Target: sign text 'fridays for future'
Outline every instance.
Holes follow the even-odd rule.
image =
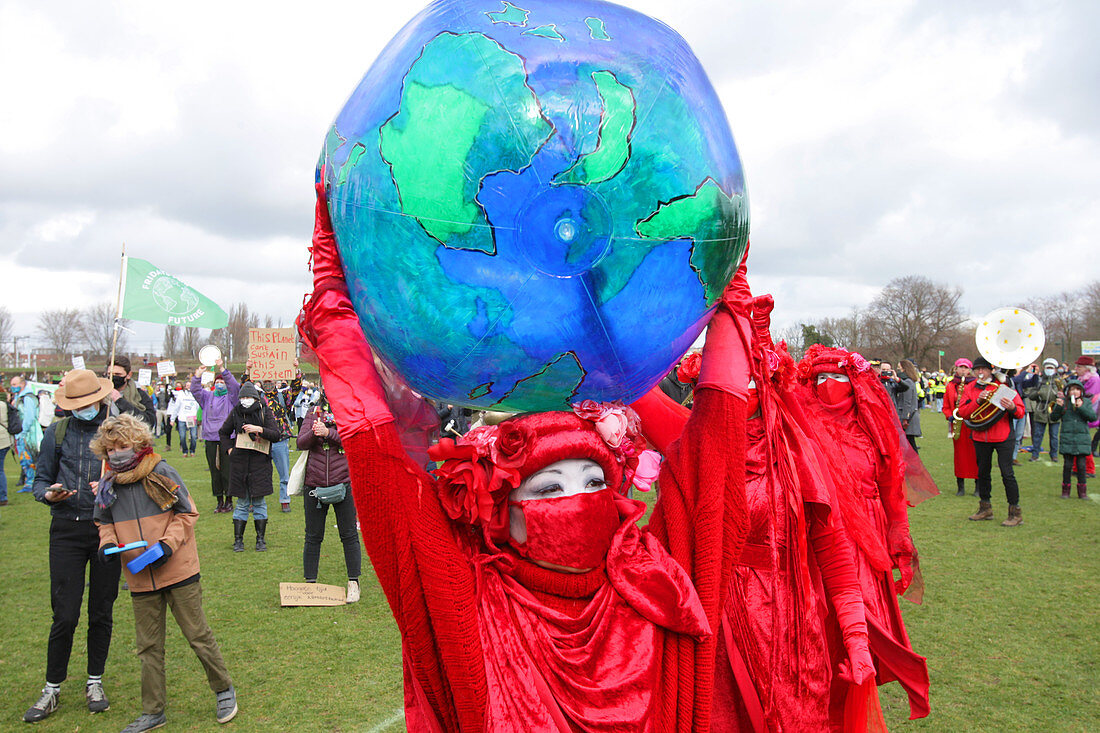
[[[253,380],[289,380],[295,377],[296,340],[293,328],[250,328],[248,349],[249,377]]]

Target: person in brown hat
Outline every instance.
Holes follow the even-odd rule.
[[[110,646],[113,621],[113,605],[119,590],[120,566],[117,558],[105,562],[98,556],[99,534],[93,522],[94,488],[100,478],[102,461],[91,452],[90,444],[100,425],[108,415],[132,411],[128,405],[110,398],[115,388],[110,379],[98,378],[91,370],[74,370],[67,373],[55,395],[56,405],[72,414],[56,421],[44,431],[33,486],[35,498],[51,507],[49,558],[52,612],[53,618],[47,649],[46,683],[40,698],[23,716],[25,722],[38,722],[57,710],[60,700],[60,685],[66,678],[76,628],[78,624],[87,574],[88,600],[87,667],[86,699],[89,711],[95,713],[107,710],[109,703],[103,689],[102,678]]]

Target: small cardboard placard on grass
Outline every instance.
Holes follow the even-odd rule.
[[[253,381],[270,380],[291,380],[295,377],[296,340],[293,328],[250,328],[248,350],[249,376]]]
[[[279,586],[281,606],[338,606],[346,604],[345,589],[341,586],[313,583],[280,582]]]

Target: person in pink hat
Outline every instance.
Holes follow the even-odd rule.
[[[974,379],[971,374],[972,362],[963,356],[955,361],[953,378],[947,383],[942,407],[942,411],[947,421],[949,434],[953,439],[953,466],[957,484],[956,496],[965,496],[965,479],[977,480],[978,469],[972,431],[959,419],[954,416],[955,411],[961,406],[965,387]]]

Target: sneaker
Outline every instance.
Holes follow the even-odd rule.
[[[91,681],[86,686],[86,699],[89,712],[96,713],[107,711],[109,708],[109,702],[105,694],[101,681]]]
[[[59,689],[55,689],[47,687],[42,690],[41,698],[31,707],[27,710],[23,717],[24,722],[33,723],[43,720],[56,711],[59,705],[60,701]]]
[[[349,604],[358,602],[361,596],[359,583],[355,580],[349,580],[346,595],[346,603]]]
[[[157,714],[150,714],[144,713],[122,730],[122,733],[139,733],[160,728],[166,725],[166,715],[162,712]]]
[[[291,512],[291,507],[289,502],[285,502],[281,503],[281,511],[285,513],[287,513]]]
[[[221,692],[216,693],[216,700],[215,713],[216,719],[219,724],[227,723],[234,718],[238,711],[236,700],[235,688],[231,685],[228,689]]]

